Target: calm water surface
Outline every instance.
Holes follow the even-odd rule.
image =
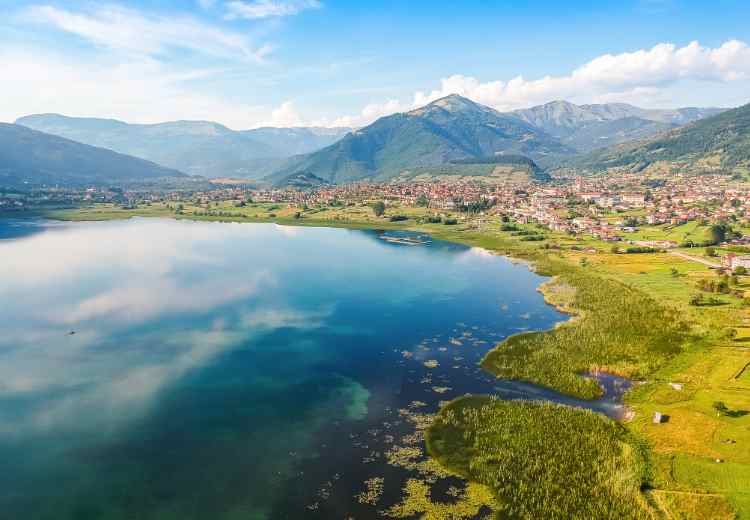
[[[540,398],[582,404],[530,385],[496,381],[475,365],[489,347],[506,336],[526,330],[548,328],[564,317],[545,304],[535,288],[544,280],[524,267],[480,250],[437,241],[415,246],[389,242],[376,232],[250,224],[225,224],[138,219],[118,222],[67,224],[38,221],[0,221],[0,426],[0,519],[161,519],[372,518],[399,499],[404,480],[414,476],[410,470],[386,463],[388,449],[414,430],[403,411],[436,412],[439,402],[470,392],[498,394],[505,398]],[[355,497],[371,477],[384,477],[384,492],[377,505],[363,504]],[[621,381],[608,381],[608,397],[588,406],[615,416]]]

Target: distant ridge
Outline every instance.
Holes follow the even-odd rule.
[[[19,125],[0,123],[0,186],[73,185],[98,184],[146,180],[168,177],[187,177],[184,173],[144,160],[37,131]]]
[[[725,109],[715,108],[644,109],[623,103],[577,105],[569,102],[559,100],[526,109],[516,110],[512,114],[550,134],[580,152],[585,152],[632,140],[645,138],[721,112]]]
[[[351,130],[347,128],[322,129],[318,128],[263,128],[241,131],[234,131],[220,124],[208,121],[177,121],[153,124],[131,124],[112,119],[70,117],[57,114],[39,114],[19,118],[16,123],[36,130],[141,158],[194,175],[199,175],[210,178],[221,177],[240,177],[251,178],[265,175],[268,167],[275,167],[281,160],[297,154],[311,152],[332,143]]]

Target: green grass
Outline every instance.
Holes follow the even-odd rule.
[[[746,384],[750,385],[750,364],[745,367],[744,367],[742,371],[737,378],[737,380]]]
[[[750,511],[750,467],[745,464],[739,464],[728,462],[717,463],[715,459],[702,458],[683,455],[675,457],[673,471],[676,479],[689,485],[691,488],[709,492],[718,492],[728,496],[736,511]],[[748,514],[741,514],[739,518],[748,518]]]
[[[487,485],[496,494],[498,505],[498,518],[549,519],[588,518],[649,518],[648,506],[639,489],[647,477],[648,467],[643,448],[621,425],[593,412],[547,403],[500,401],[485,397],[467,397],[454,401],[443,408],[427,432],[427,451],[445,467],[471,481]]]
[[[676,242],[679,244],[689,240],[696,242],[702,242],[708,239],[707,232],[710,226],[702,226],[696,221],[692,221],[685,224],[676,226],[667,225],[651,226],[641,226],[637,232],[623,234],[624,238],[628,240],[668,240]]]
[[[616,281],[598,277],[566,263],[548,260],[539,265],[549,274],[558,275],[558,284],[564,284],[575,289],[567,308],[580,315],[573,323],[560,326],[550,331],[520,334],[509,338],[488,353],[481,366],[501,378],[521,380],[549,387],[566,394],[584,398],[595,398],[602,393],[595,379],[581,377],[581,373],[599,370],[629,377],[641,377],[653,371],[679,352],[682,344],[687,338],[687,328],[675,313],[642,293]]]

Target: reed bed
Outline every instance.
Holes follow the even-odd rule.
[[[509,402],[486,397],[461,397],[443,408],[427,431],[426,440],[429,453],[445,467],[470,481],[488,486],[496,496],[497,518],[539,519],[600,518],[636,519],[650,518],[650,509],[640,490],[648,472],[646,450],[622,425],[590,411],[543,402]]]
[[[482,367],[500,378],[520,380],[548,387],[565,394],[591,400],[601,395],[602,390],[594,378],[586,377],[586,373],[601,371],[632,378],[646,376],[679,352],[689,336],[689,327],[681,320],[677,311],[620,282],[601,277],[555,260],[549,259],[538,264],[541,271],[557,275],[556,283],[575,288],[570,294],[571,302],[556,302],[560,307],[578,314],[579,318],[549,331],[526,333],[509,337],[486,355],[482,362]]]

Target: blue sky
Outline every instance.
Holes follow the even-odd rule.
[[[55,112],[81,116],[112,117],[133,122],[153,122],[178,119],[209,119],[240,129],[266,125],[363,125],[382,115],[411,108],[450,93],[459,93],[504,111],[564,98],[577,103],[621,101],[648,107],[705,106],[734,106],[750,102],[750,2],[733,0],[695,1],[680,0],[580,1],[494,1],[464,0],[460,2],[304,0],[159,0],[104,1],[6,0],[0,26],[0,57],[5,77],[0,105],[0,121],[10,121],[28,113]]]

